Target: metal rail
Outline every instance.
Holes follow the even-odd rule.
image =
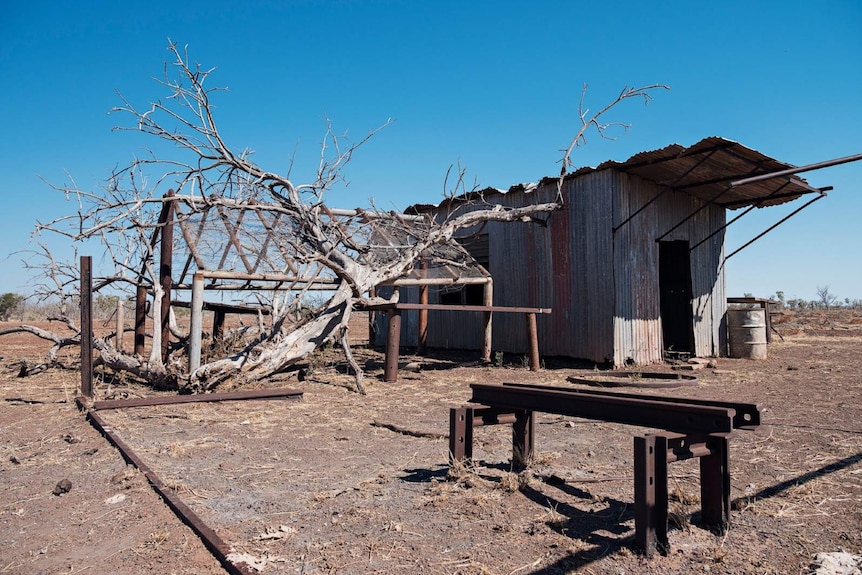
[[[503,383],[504,386],[531,389],[550,389],[576,395],[589,395],[619,398],[626,398],[642,400],[646,402],[658,402],[685,405],[695,405],[717,407],[735,410],[732,419],[733,429],[752,429],[760,425],[761,421],[759,406],[755,404],[737,402],[733,402],[662,396],[657,396],[601,390],[569,388],[554,386],[547,386],[532,384],[510,383]]]
[[[257,572],[244,563],[233,563],[227,558],[231,551],[231,547],[219,537],[217,533],[203,522],[197,514],[177,497],[131,448],[116,435],[108,424],[93,409],[87,409],[87,418],[96,430],[100,432],[120,453],[125,461],[139,469],[147,479],[151,486],[177,516],[200,538],[204,545],[230,575],[251,575]],[[82,399],[77,399],[78,404],[81,409],[86,409],[86,404]]]
[[[682,433],[728,433],[732,431],[735,412],[732,408],[704,404],[682,403],[666,400],[669,398],[647,399],[629,394],[620,394],[616,396],[610,392],[603,394],[574,393],[561,389],[505,385],[471,384],[473,395],[470,401],[484,405],[521,410],[536,411],[653,428]]]
[[[301,399],[304,392],[291,389],[266,389],[237,392],[167,396],[114,400],[97,401],[92,404],[92,410],[104,410],[146,406],[169,405],[199,402],[212,402],[246,400],[278,398],[293,399]]]
[[[527,466],[534,452],[535,429],[534,411],[650,427],[665,431],[634,437],[635,545],[648,556],[655,552],[667,553],[670,547],[667,533],[669,496],[668,491],[668,463],[695,458],[700,461],[701,513],[702,523],[717,533],[725,533],[730,521],[729,437],[732,429],[753,429],[761,423],[760,410],[756,404],[644,395],[597,390],[586,390],[528,384],[507,383],[502,385],[472,384],[473,396],[470,401],[483,405],[450,409],[450,461],[456,462],[472,458],[473,427],[510,423],[513,427],[512,463],[516,466]]]

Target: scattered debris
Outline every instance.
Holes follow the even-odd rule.
[[[260,541],[273,540],[281,540],[296,532],[295,529],[287,525],[282,525],[277,529],[271,528],[267,528],[265,532],[255,538]]]
[[[370,422],[373,427],[380,427],[405,435],[414,437],[438,439],[448,438],[448,434],[444,434],[432,432],[417,431],[408,429],[392,424],[375,421]]]
[[[811,575],[862,575],[862,555],[855,555],[845,552],[825,552],[816,554],[813,562]]]
[[[242,567],[243,564],[249,568],[259,572],[263,571],[270,562],[279,561],[283,561],[283,559],[279,557],[270,557],[266,555],[258,558],[246,553],[234,553],[227,554],[226,559],[238,567]]]
[[[52,492],[55,496],[59,496],[63,494],[67,493],[71,490],[72,486],[71,481],[67,479],[63,479],[56,485]]]

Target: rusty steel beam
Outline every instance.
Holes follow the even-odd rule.
[[[734,409],[707,405],[687,404],[651,399],[572,393],[568,391],[555,389],[544,389],[505,385],[471,384],[473,392],[471,402],[490,406],[532,411],[537,411],[654,428],[683,433],[729,433],[733,428]]]
[[[734,429],[753,429],[761,424],[761,414],[759,406],[756,404],[676,397],[648,395],[600,390],[571,388],[533,384],[507,383],[503,386],[528,389],[548,389],[571,394],[626,398],[639,400],[688,405],[715,407],[735,410],[732,421]]]
[[[199,516],[178,497],[164,483],[129,446],[116,435],[111,428],[95,411],[87,409],[87,419],[96,430],[101,434],[118,450],[125,461],[139,469],[147,479],[153,489],[164,501],[180,520],[190,528],[201,540],[204,545],[230,575],[250,575],[257,572],[245,563],[233,563],[228,558],[232,547],[222,540],[215,531],[204,523]],[[79,408],[86,409],[84,401],[78,398]]]
[[[536,313],[525,313],[527,331],[529,346],[529,367],[530,371],[538,371],[541,365],[538,342]]]
[[[97,401],[92,404],[92,409],[97,410],[122,409],[122,408],[182,404],[187,403],[233,401],[277,398],[296,399],[301,399],[304,392],[297,390],[283,388],[277,389],[256,390],[236,392],[188,395],[183,395],[113,400]]]
[[[384,382],[396,382],[398,375],[398,363],[400,351],[400,345],[401,325],[402,321],[400,309],[390,309],[388,315],[388,326],[387,341],[385,355]]]
[[[473,432],[474,422],[474,409],[470,407],[450,408],[449,458],[450,464],[472,459]]]
[[[717,534],[724,534],[729,527],[730,519],[731,492],[729,464],[729,438],[725,435],[717,434],[708,438],[709,455],[700,458],[700,468],[702,523]]]
[[[667,439],[659,435],[648,435],[644,437],[634,436],[634,485],[635,515],[635,545],[648,556],[658,551],[664,555],[669,551],[669,544],[667,533],[668,503],[667,461],[663,454],[667,451]]]
[[[515,414],[515,421],[512,428],[512,437],[513,451],[512,464],[515,469],[523,469],[527,467],[532,460],[534,454],[535,436],[535,417],[533,411],[525,410],[518,410]]]

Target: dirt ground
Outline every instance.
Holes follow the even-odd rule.
[[[469,383],[513,381],[566,385],[567,376],[592,372],[549,360],[544,370],[531,374],[517,357],[502,367],[475,365],[455,356],[402,357],[423,364],[420,372],[402,370],[398,383],[382,383],[382,354],[366,348],[356,351],[369,368],[368,397],[353,393],[340,360],[315,359],[307,380],[285,377],[266,386],[302,389],[302,401],[264,400],[135,408],[99,412],[118,435],[234,550],[254,558],[262,573],[343,574],[486,574],[515,575],[665,573],[805,574],[816,552],[862,549],[862,313],[847,311],[778,317],[777,329],[784,336],[770,345],[767,361],[718,358],[716,368],[697,371],[698,385],[671,390],[630,391],[759,403],[765,423],[755,432],[741,432],[731,442],[733,520],[728,534],[718,537],[698,526],[699,491],[696,461],[671,464],[672,524],[670,554],[647,559],[633,552],[632,437],[645,429],[543,414],[538,417],[535,464],[523,474],[510,473],[511,431],[505,425],[477,429],[474,467],[450,472],[447,465],[448,409],[469,399]],[[176,518],[137,472],[87,423],[72,401],[79,371],[56,369],[30,378],[17,378],[19,358],[39,359],[47,346],[30,336],[0,337],[0,573],[224,573],[193,533]],[[98,382],[99,399],[157,395],[135,384]],[[72,483],[67,493],[53,494],[63,479]]]

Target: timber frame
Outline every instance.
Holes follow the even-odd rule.
[[[149,254],[159,253],[158,280],[164,294],[158,315],[162,336],[161,357],[166,362],[169,354],[171,306],[191,308],[191,323],[188,342],[188,368],[191,373],[201,365],[204,309],[214,312],[212,331],[214,339],[222,334],[226,314],[272,315],[272,310],[262,306],[205,301],[206,293],[292,292],[298,300],[307,293],[316,291],[331,292],[338,288],[342,281],[321,263],[301,264],[295,251],[295,233],[290,227],[283,207],[251,200],[237,201],[229,207],[200,197],[175,195],[171,189],[163,198],[162,209],[150,241]],[[492,304],[492,277],[456,241],[425,255],[417,268],[386,285],[396,290],[403,286],[417,286],[427,295],[428,286],[483,285],[487,306]],[[361,221],[367,235],[355,242],[372,253],[384,253],[405,245],[404,228],[411,225],[420,226],[429,219],[423,215],[326,208],[324,215],[336,225],[345,226],[348,220]],[[145,355],[147,300],[150,293],[143,278],[146,267],[145,261],[141,268],[135,300],[134,353]],[[486,320],[487,355],[490,359],[490,308]],[[190,291],[190,302],[172,298],[176,291]]]

